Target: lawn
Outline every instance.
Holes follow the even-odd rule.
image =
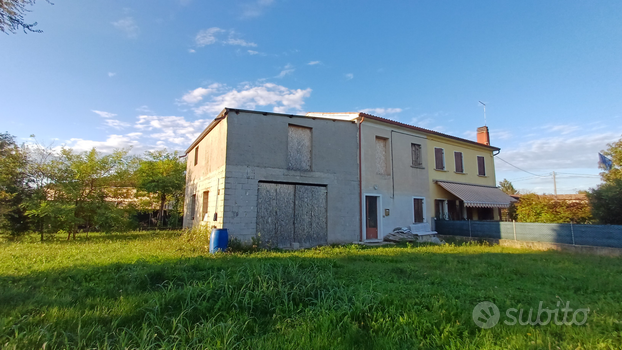
[[[25,237],[16,242],[0,237],[0,347],[13,349],[62,348],[137,348],[316,349],[618,349],[622,347],[622,265],[619,258],[536,251],[481,245],[409,245],[386,247],[336,246],[289,252],[280,251],[208,255],[206,238],[171,232],[98,235],[67,241],[59,238],[38,244],[35,237]],[[587,324],[579,325],[504,325],[505,310],[512,308],[537,311],[540,301],[550,309],[570,301],[570,308],[590,308]],[[481,301],[493,301],[501,311],[501,322],[491,329],[480,329],[472,319],[473,308]]]

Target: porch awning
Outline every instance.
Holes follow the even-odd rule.
[[[450,182],[440,181],[436,181],[436,183],[457,197],[464,201],[464,205],[467,207],[494,208],[505,208],[509,207],[510,203],[515,201],[517,201],[496,187]]]

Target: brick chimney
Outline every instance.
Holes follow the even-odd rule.
[[[484,144],[489,146],[490,144],[489,130],[487,126],[482,126],[484,127],[479,127],[477,130],[477,142],[483,144]]]

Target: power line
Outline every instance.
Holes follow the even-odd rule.
[[[528,171],[520,168],[506,161],[498,156],[495,157],[500,160],[515,168],[529,174],[533,175],[537,177],[547,177],[551,175],[539,175]]]

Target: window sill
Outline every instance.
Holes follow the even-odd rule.
[[[411,168],[421,169],[425,169],[425,167],[421,166],[417,166],[411,165]]]
[[[489,176],[485,175],[479,175],[478,173],[478,177],[486,178]]]
[[[455,174],[464,175],[468,175],[468,173],[462,172],[454,172]]]
[[[442,169],[433,169],[436,171],[444,172],[448,172],[448,170]]]

